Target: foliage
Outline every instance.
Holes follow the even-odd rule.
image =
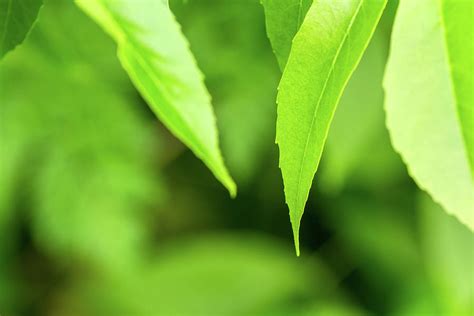
[[[365,2],[362,0],[345,2],[319,1],[314,2],[292,42],[290,55],[282,76],[277,97],[278,113],[276,132],[276,140],[280,149],[280,163],[285,189],[286,201],[289,207],[297,254],[299,255],[299,226],[314,175],[317,169],[327,134],[337,103],[348,80],[359,61],[367,45],[385,6],[386,1]]]
[[[390,1],[264,0],[175,0],[171,1],[129,0],[46,0],[36,21],[41,2],[0,1],[0,34],[10,46],[2,46],[0,65],[0,315],[255,315],[337,316],[342,315],[471,315],[474,307],[472,132],[472,2],[451,0]],[[301,245],[301,258],[294,257],[285,199],[289,204],[296,246]],[[239,187],[239,195],[232,200],[214,176],[232,193],[236,190],[220,153]],[[305,221],[299,222],[305,208]]]
[[[134,83],[150,104],[155,113],[174,134],[188,146],[206,163],[216,176],[229,190],[230,194],[234,196],[236,192],[236,188],[225,167],[218,146],[217,132],[209,96],[203,84],[201,75],[190,52],[187,47],[187,42],[180,32],[179,26],[164,1],[142,1],[138,7],[133,1],[105,0],[77,0],[78,5],[101,25],[118,42],[118,57]]]

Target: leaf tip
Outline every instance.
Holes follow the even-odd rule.
[[[235,183],[231,178],[226,185],[227,188],[229,192],[231,198],[234,199],[237,195],[237,187]]]
[[[235,182],[230,175],[225,167],[223,173],[217,173],[216,176],[217,178],[228,191],[231,198],[235,198],[237,194],[237,186]]]
[[[292,220],[291,223],[293,232],[294,244],[297,258],[298,257],[300,256],[299,234],[299,228],[300,224],[298,219],[297,221]]]

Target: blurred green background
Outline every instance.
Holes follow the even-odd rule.
[[[57,316],[112,315],[216,316],[225,315],[279,316],[424,315],[474,315],[474,234],[446,213],[414,185],[398,155],[393,151],[384,123],[382,79],[389,46],[389,35],[397,3],[391,1],[368,49],[340,102],[302,224],[302,257],[296,258],[278,161],[278,149],[274,143],[276,112],[275,98],[280,72],[265,33],[263,10],[257,0],[171,0],[171,7],[191,45],[213,99],[224,157],[240,189],[234,201],[202,164],[156,120],[117,62],[114,43],[68,0],[49,0],[40,13],[40,19],[27,41],[0,62],[0,316],[45,315]]]

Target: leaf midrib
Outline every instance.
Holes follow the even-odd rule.
[[[315,122],[316,116],[322,99],[325,94],[328,83],[334,71],[335,65],[339,57],[341,51],[347,39],[351,29],[355,21],[364,2],[364,0],[360,0],[355,13],[348,26],[343,37],[343,39],[340,44],[332,61],[330,69],[327,76],[317,103],[315,107],[312,120],[310,126],[309,132],[307,137],[298,175],[297,187],[296,194],[296,202],[295,200],[296,207],[298,207],[300,200],[301,180],[303,168],[306,157],[307,151],[312,130]]]

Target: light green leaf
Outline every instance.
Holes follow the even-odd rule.
[[[233,197],[236,192],[236,186],[226,169],[219,149],[217,129],[209,95],[203,83],[203,78],[189,49],[188,44],[181,32],[180,27],[168,7],[166,1],[144,0],[138,3],[134,0],[77,0],[76,3],[111,35],[118,44],[118,55],[122,64],[137,88],[148,102],[152,109],[165,125],[205,163],[219,180],[227,187]]]
[[[307,12],[312,4],[313,0],[261,0],[261,2],[264,7],[267,33],[276,56],[281,70],[285,68],[286,63],[290,54],[292,40],[298,31],[302,23]]]
[[[473,70],[474,54],[473,50],[474,40],[473,33],[474,27],[473,23],[474,15],[474,3],[469,0],[438,0],[441,4],[440,14],[446,50],[445,52],[451,76],[452,86],[456,103],[458,114],[471,169],[471,173],[474,178],[474,116],[473,93]]]
[[[43,0],[0,0],[0,58],[20,44],[26,37],[36,20],[40,9],[43,3]]]
[[[394,27],[392,39],[392,50],[390,55],[385,78],[387,125],[391,135],[393,146],[401,155],[408,167],[409,172],[420,188],[426,190],[448,213],[456,215],[467,226],[474,230],[474,191],[472,158],[474,154],[472,144],[473,131],[472,126],[473,115],[472,88],[473,3],[469,1],[420,0],[416,1],[405,0],[400,3]]]
[[[299,252],[298,232],[301,219],[314,175],[317,169],[331,121],[337,104],[345,86],[367,46],[385,6],[386,1],[368,1],[362,0],[340,1],[318,0],[311,6],[301,27],[294,39],[289,58],[280,83],[277,99],[278,106],[277,131],[276,139],[280,149],[280,167],[282,171],[285,188],[286,201],[289,207],[297,254]]]

